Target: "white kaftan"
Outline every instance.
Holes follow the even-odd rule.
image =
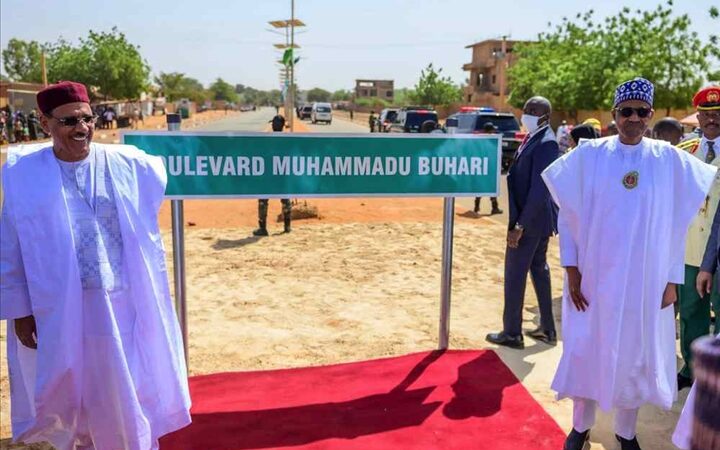
[[[51,147],[17,157],[11,154],[3,174],[5,199],[0,230],[0,318],[8,320],[33,314],[38,327],[38,350],[24,347],[8,328],[8,362],[10,373],[13,438],[24,442],[49,441],[59,450],[91,445],[98,449],[148,450],[157,447],[157,438],[189,424],[189,395],[180,333],[171,303],[162,242],[157,223],[157,213],[163,198],[166,178],[162,161],[130,146],[91,145],[92,166],[58,164]],[[76,190],[67,174],[93,177],[90,182],[79,182]]]
[[[559,224],[562,266],[578,266],[582,276],[581,290],[590,305],[585,312],[578,311],[573,304],[565,281],[562,308],[563,353],[552,386],[560,398],[573,397],[595,400],[603,410],[637,408],[648,402],[668,409],[677,396],[674,311],[672,307],[661,309],[662,294],[668,282],[682,283],[684,279],[684,244],[688,227],[711,186],[716,169],[664,142],[645,138],[636,146],[623,145],[617,136],[583,142],[572,152],[558,159],[543,172],[543,178],[559,208]],[[626,178],[631,172],[637,172],[637,180]]]

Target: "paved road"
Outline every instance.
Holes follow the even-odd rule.
[[[200,131],[267,131],[269,122],[275,114],[274,108],[261,108],[257,111],[245,112],[238,116],[229,117],[194,129]],[[314,125],[309,121],[302,121],[310,132],[325,133],[368,133],[368,127],[335,117],[331,125],[321,124]],[[506,176],[502,175],[500,183],[501,193],[499,200],[500,208],[504,211],[502,215],[491,216],[492,218],[502,223],[507,223],[508,217]],[[457,198],[455,205],[461,209],[473,210],[474,198]],[[481,208],[480,213],[484,215],[489,214],[491,208],[489,198],[484,198],[481,202]]]

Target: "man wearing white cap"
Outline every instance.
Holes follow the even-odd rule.
[[[616,90],[612,113],[620,135],[583,142],[572,152],[560,158],[545,170],[543,177],[559,209],[561,263],[566,269],[562,315],[564,345],[563,352],[552,386],[560,398],[573,398],[573,429],[568,436],[564,449],[582,449],[594,423],[596,407],[615,412],[615,434],[623,450],[641,449],[636,437],[636,424],[639,406],[649,403],[669,410],[677,395],[674,310],[670,305],[676,301],[675,285],[684,281],[684,243],[688,227],[710,188],[717,169],[666,143],[643,137],[653,113],[653,85],[645,79],[637,78],[620,85]]]

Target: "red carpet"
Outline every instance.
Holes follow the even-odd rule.
[[[162,450],[226,450],[278,448],[364,450],[452,450],[491,449],[495,450],[562,449],[564,434],[556,423],[529,394],[493,351],[450,351],[446,352],[429,352],[377,360],[321,367],[241,373],[224,373],[190,378],[193,424],[160,440]]]

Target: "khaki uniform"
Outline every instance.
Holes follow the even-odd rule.
[[[714,309],[716,317],[720,314],[720,296],[717,286],[713,286],[713,293],[702,298],[697,293],[695,283],[711,231],[711,227],[720,199],[720,172],[716,177],[708,196],[688,229],[685,258],[685,284],[678,288],[680,319],[680,331],[681,351],[685,364],[680,372],[683,376],[692,378],[691,362],[692,356],[690,346],[696,339],[710,333],[710,310]],[[704,161],[707,148],[705,139],[696,138],[682,143],[677,146]],[[720,168],[720,149],[714,149],[718,155],[710,164]],[[720,331],[716,324],[715,333]]]

